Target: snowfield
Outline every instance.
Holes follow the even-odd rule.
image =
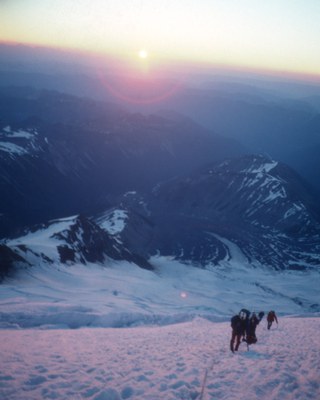
[[[135,399],[162,400],[185,399],[252,399],[267,400],[320,399],[320,368],[319,345],[320,318],[284,318],[279,319],[279,326],[273,326],[269,332],[266,327],[266,321],[262,321],[257,330],[258,342],[247,350],[243,343],[238,353],[232,354],[229,350],[230,327],[228,322],[216,323],[200,318],[188,322],[164,326],[125,328],[83,328],[76,330],[0,330],[0,354],[1,358],[0,389],[1,399],[85,399],[106,400]]]
[[[235,251],[232,260],[208,269],[199,269],[168,258],[158,257],[151,260],[156,271],[144,270],[130,263],[106,261],[106,265],[45,265],[21,269],[15,277],[6,279],[0,286],[0,399],[11,400],[71,399],[114,400],[226,399],[265,400],[320,399],[320,364],[319,274],[318,270],[300,271],[271,271],[265,268],[250,267]],[[231,333],[230,318],[243,307],[256,311],[275,309],[279,318],[279,326],[275,325],[268,332],[265,317],[257,329],[258,343],[247,348],[243,342],[238,353],[233,354],[228,350]]]

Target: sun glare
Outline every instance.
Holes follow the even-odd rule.
[[[138,52],[139,57],[142,59],[146,59],[148,56],[148,54],[146,50],[142,49]]]

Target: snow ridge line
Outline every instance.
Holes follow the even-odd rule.
[[[0,329],[69,329],[77,329],[85,327],[98,328],[125,328],[141,326],[165,326],[169,325],[189,322],[198,318],[205,319],[212,322],[225,322],[226,318],[218,316],[213,316],[209,314],[201,314],[192,312],[188,313],[172,314],[151,314],[135,312],[130,313],[118,312],[120,313],[112,312],[107,314],[95,312],[84,307],[57,307],[54,311],[50,307],[46,310],[44,305],[44,308],[33,314],[29,311],[14,311],[0,312]]]

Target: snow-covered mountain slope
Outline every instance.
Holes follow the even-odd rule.
[[[111,236],[92,221],[81,215],[62,219],[50,221],[49,223],[38,226],[26,232],[23,236],[5,241],[0,250],[0,256],[4,265],[6,265],[7,272],[14,274],[17,268],[26,267],[34,267],[51,266],[63,264],[68,265],[78,263],[85,265],[88,263],[95,263],[102,264],[108,260],[121,260],[131,262],[136,264],[143,268],[152,269],[147,260],[130,252]],[[4,258],[7,253],[11,254],[11,258]]]
[[[106,245],[99,247],[94,239],[97,232],[100,237],[101,232],[94,224],[89,231],[83,218],[75,217],[53,222],[48,226],[1,245],[9,250],[15,267],[4,279],[0,288],[0,328],[55,327],[69,327],[94,326],[114,327],[147,324],[163,324],[189,320],[198,315],[215,320],[223,320],[243,307],[256,311],[274,309],[281,315],[313,313],[320,312],[318,289],[320,276],[317,268],[301,271],[277,271],[249,263],[236,245],[224,239],[229,255],[216,266],[208,265],[203,270],[190,263],[181,263],[171,257],[153,257],[148,261],[131,253],[120,243],[116,236],[106,238]]]
[[[137,203],[141,208],[141,214],[131,210],[112,209],[96,218],[97,224],[81,215],[52,221],[27,232],[22,236],[4,241],[0,247],[1,265],[7,266],[6,274],[0,288],[2,311],[0,315],[0,327],[54,325],[75,327],[86,326],[115,326],[188,320],[196,315],[202,315],[211,318],[224,318],[243,306],[252,310],[276,309],[280,314],[296,314],[320,312],[318,293],[319,268],[311,268],[299,271],[287,270],[277,270],[249,259],[235,242],[212,233],[211,237],[219,244],[213,251],[215,255],[221,248],[225,253],[218,263],[208,262],[200,269],[198,263],[189,259],[184,263],[178,262],[179,258],[183,259],[183,254],[166,257],[160,254],[147,259],[129,250],[127,245],[143,250],[155,240],[159,239],[154,232],[157,228],[149,219],[146,205],[137,193],[126,193],[127,205]]]
[[[139,251],[144,254],[163,254],[203,265],[216,265],[220,262],[231,257],[230,245],[237,246],[245,261],[258,265],[266,265],[276,269],[301,269],[320,266],[320,225],[319,202],[306,183],[289,167],[261,156],[247,156],[226,161],[218,165],[211,165],[183,178],[176,178],[157,186],[151,195],[143,200],[139,194],[133,193],[122,198],[122,212],[127,215],[122,232],[118,234],[129,248],[138,246],[137,237],[140,244]],[[135,236],[135,242],[130,238]]]
[[[120,327],[150,324],[164,324],[189,320],[198,315],[214,320],[226,320],[243,307],[257,311],[275,309],[279,315],[315,313],[320,312],[319,295],[319,271],[273,271],[266,268],[255,268],[247,264],[235,253],[232,261],[225,261],[218,267],[207,269],[201,269],[164,257],[155,257],[150,260],[155,270],[144,269],[131,262],[108,259],[102,264],[77,264],[68,265],[57,263],[52,265],[47,263],[29,268],[21,267],[13,277],[6,277],[0,288],[0,328],[59,327],[77,328],[82,326],[101,327]]]

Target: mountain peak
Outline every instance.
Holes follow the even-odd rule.
[[[261,154],[255,155],[257,154],[249,154],[238,158],[234,158],[228,159],[219,164],[218,168],[228,168],[232,171],[243,172],[250,172],[254,173],[261,172],[268,172],[277,166],[278,162],[267,156]]]

